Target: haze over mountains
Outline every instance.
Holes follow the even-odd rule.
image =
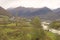
[[[30,8],[20,7],[14,8],[10,8],[6,10],[1,7],[0,8],[0,14],[3,15],[10,15],[10,14],[14,16],[16,15],[16,12],[19,17],[31,18],[37,16],[38,16],[43,20],[60,20],[60,8],[52,10],[46,7],[40,8]]]

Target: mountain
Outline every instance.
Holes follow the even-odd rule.
[[[30,18],[35,16],[39,16],[42,20],[56,20],[60,19],[60,9],[56,9],[52,10],[46,7],[40,8],[28,8],[22,7],[18,7],[16,8],[12,8],[11,10],[11,8],[6,11],[9,11],[10,12],[14,15],[16,15],[16,12],[18,16],[23,17]]]
[[[41,15],[39,16],[44,15],[48,13],[52,12],[52,10],[46,7],[42,8],[41,8],[35,11],[28,15],[33,16],[34,15],[35,16],[39,15]]]
[[[52,12],[52,10],[46,7],[42,8],[28,8],[22,7],[18,7],[16,8],[8,9],[9,13],[10,12],[14,15],[16,15],[17,12],[18,16],[25,16],[23,17],[29,16],[33,16],[37,15],[35,16],[39,15],[46,14],[50,12]]]
[[[41,16],[43,19],[55,21],[56,20],[60,20],[60,8],[55,9],[51,10],[53,12],[49,12],[46,14]]]
[[[14,15],[16,15],[17,12],[18,16],[24,16],[37,10],[38,10],[38,8],[34,9],[35,8],[28,8],[22,7],[19,7],[15,8],[10,8],[6,10],[10,12]]]
[[[58,9],[54,9],[53,11],[60,16],[60,8],[56,8]]]
[[[4,8],[0,7],[0,15],[10,16],[10,13],[6,10]]]

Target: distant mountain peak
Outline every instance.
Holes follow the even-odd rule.
[[[47,7],[41,7],[43,8],[50,9]]]

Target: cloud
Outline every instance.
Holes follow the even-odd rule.
[[[0,0],[0,6],[4,7],[5,9],[11,7],[18,7],[18,6],[31,7],[38,8],[46,6],[52,9],[54,9],[60,7],[60,0]]]
[[[16,0],[0,0],[0,6],[2,6],[4,8],[8,8],[9,4],[15,1],[18,1]]]

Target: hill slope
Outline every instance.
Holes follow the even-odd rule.
[[[0,8],[0,15],[11,16],[11,14],[6,10],[1,7]]]

